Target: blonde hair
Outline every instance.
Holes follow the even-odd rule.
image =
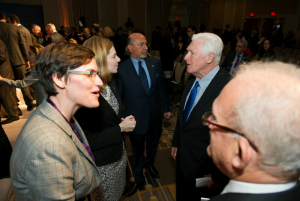
[[[114,33],[110,27],[106,26],[104,29],[104,35],[103,33],[104,37],[110,38],[108,37],[113,37],[114,35]]]
[[[39,44],[33,44],[31,45],[30,46],[30,50],[31,50],[37,55],[38,54],[40,50],[44,48],[45,47]]]
[[[103,90],[111,80],[111,75],[108,69],[107,64],[107,55],[109,54],[109,50],[113,47],[113,42],[108,39],[98,36],[93,36],[88,40],[83,43],[83,46],[88,48],[92,50],[95,54],[95,59],[98,67],[98,71],[102,72],[101,73],[101,78],[104,84],[104,85],[100,87]]]

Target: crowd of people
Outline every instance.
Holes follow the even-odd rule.
[[[129,137],[132,149],[132,169],[134,180],[124,194],[129,197],[145,185],[144,167],[153,178],[159,178],[159,172],[154,166],[155,156],[162,130],[162,117],[167,119],[171,118],[170,105],[165,84],[166,75],[162,72],[173,70],[174,59],[180,55],[187,65],[186,71],[191,74],[182,93],[174,136],[172,141],[171,156],[176,162],[176,200],[199,200],[203,197],[209,197],[213,200],[296,200],[300,198],[300,187],[297,181],[300,175],[299,157],[300,153],[299,117],[300,71],[295,65],[271,61],[276,57],[271,50],[272,39],[258,39],[256,32],[251,33],[253,40],[245,40],[238,31],[234,38],[227,38],[214,33],[197,33],[195,27],[191,26],[185,29],[156,27],[152,35],[151,47],[161,51],[161,60],[148,56],[150,45],[141,29],[134,29],[130,17],[123,28],[117,28],[116,33],[109,27],[102,28],[98,23],[93,23],[91,29],[84,27],[81,35],[75,29],[62,26],[59,32],[53,23],[46,24],[44,37],[40,26],[32,24],[30,32],[21,25],[17,15],[6,16],[0,10],[0,88],[1,102],[8,116],[2,123],[10,123],[19,119],[16,95],[12,87],[22,88],[28,111],[33,109],[31,92],[28,87],[33,86],[38,108],[33,111],[19,134],[12,151],[4,131],[1,125],[1,143],[5,141],[5,161],[10,162],[10,169],[6,165],[1,172],[1,178],[10,177],[13,190],[16,200],[119,200],[125,188],[126,180],[126,151],[124,133]],[[220,64],[225,44],[231,40],[234,45],[233,51],[227,53],[222,66]],[[258,54],[259,62],[251,62],[253,54]],[[198,184],[210,177],[206,186]]]

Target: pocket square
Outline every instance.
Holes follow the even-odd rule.
[[[159,75],[159,73],[157,73],[156,76],[157,78]]]

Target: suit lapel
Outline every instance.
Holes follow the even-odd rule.
[[[203,94],[200,99],[191,112],[189,117],[186,123],[187,125],[189,121],[189,120],[193,118],[197,113],[203,106],[209,99],[210,101],[211,96],[215,93],[215,91],[219,89],[218,84],[221,80],[222,79],[220,74],[221,70],[221,68],[216,75],[210,83]]]
[[[47,102],[47,99],[44,99],[40,107],[39,106],[41,113],[42,113],[49,119],[59,126],[73,141],[79,151],[84,155],[90,160],[90,162],[94,164],[94,162],[89,154],[80,141],[77,137],[76,135],[69,124],[64,118],[52,105]],[[73,117],[78,134],[82,137],[83,142],[88,145],[88,141],[86,139],[85,135],[84,135],[82,130],[78,124],[74,117]]]
[[[155,80],[155,66],[149,62],[150,61],[146,58],[144,59],[148,70],[150,76],[150,80],[151,86],[149,90],[149,94],[150,93],[154,90],[155,82],[154,84]]]

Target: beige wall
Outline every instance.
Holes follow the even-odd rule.
[[[128,17],[130,17],[132,22],[133,23],[135,28],[140,28],[144,30],[146,33],[146,0],[127,0],[128,2]],[[126,20],[127,22],[127,18],[126,18],[123,25],[124,27]]]

